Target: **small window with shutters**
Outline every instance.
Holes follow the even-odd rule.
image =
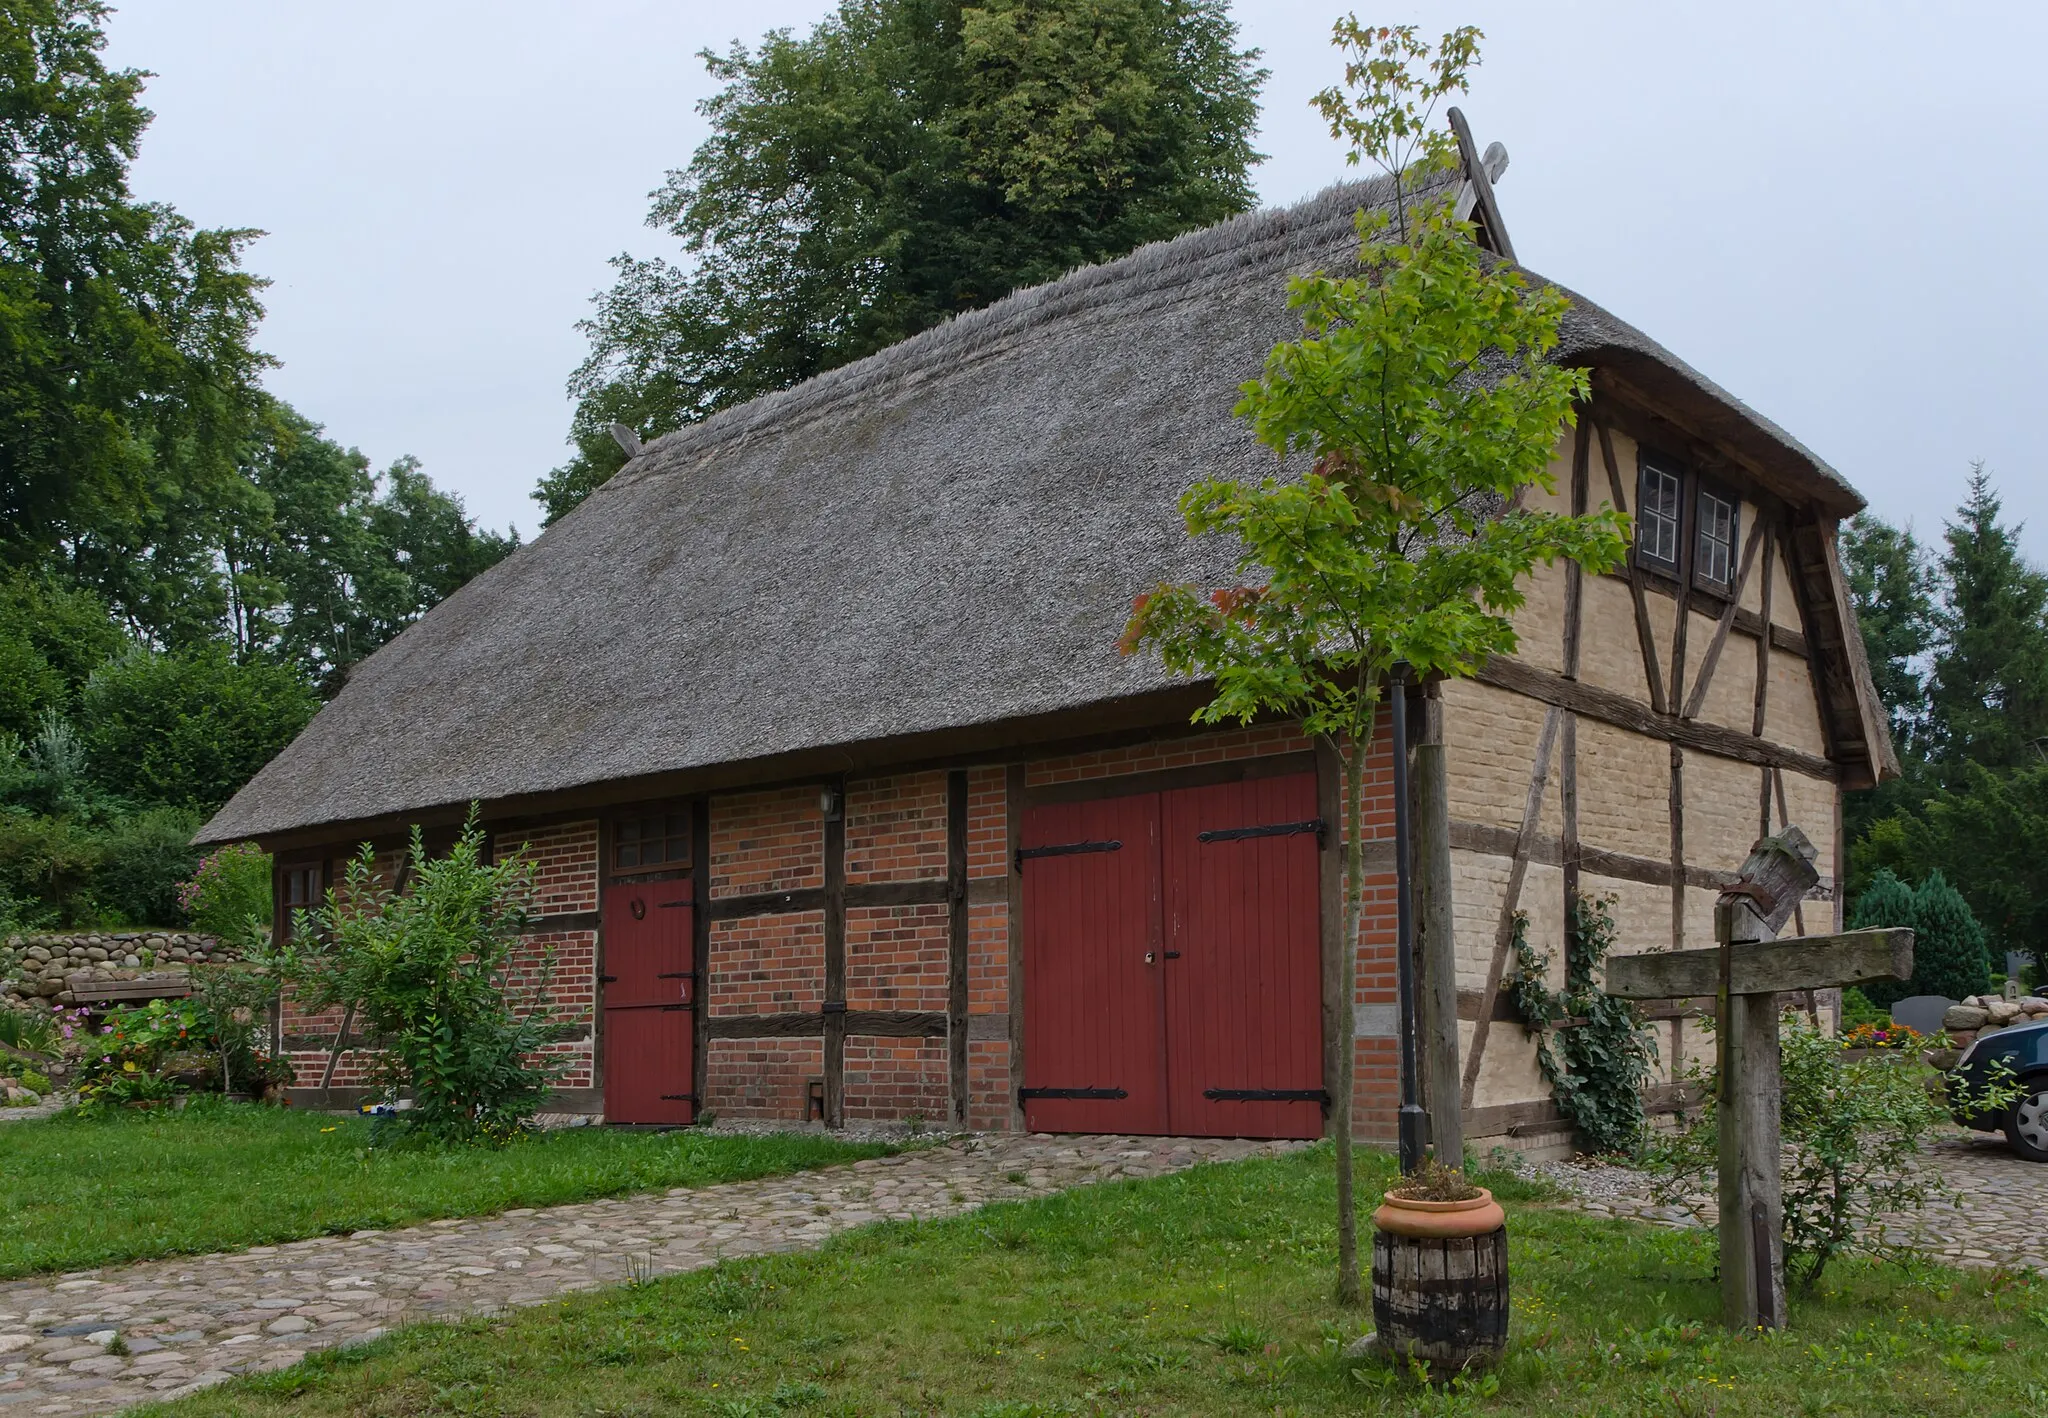
[[[628,874],[679,869],[690,865],[689,815],[685,812],[669,811],[621,818],[614,822],[611,855],[614,874]]]

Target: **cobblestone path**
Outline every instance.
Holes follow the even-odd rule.
[[[312,1349],[365,1341],[397,1325],[499,1311],[646,1275],[689,1271],[729,1258],[816,1246],[836,1232],[878,1220],[943,1218],[995,1200],[1030,1197],[1114,1178],[1155,1176],[1196,1165],[1278,1153],[1301,1145],[1203,1139],[1023,1137],[969,1139],[913,1153],[800,1174],[374,1232],[0,1283],[0,1414],[86,1414],[196,1390],[238,1374],[287,1367]]]
[[[1894,1218],[1883,1223],[1884,1240],[1961,1265],[2033,1269],[2048,1276],[2048,1164],[2031,1163],[2011,1153],[2002,1137],[1958,1130],[1942,1134],[1929,1148],[1925,1162],[1956,1195],[1954,1199],[1931,1202],[1919,1216]],[[1532,1168],[1576,1193],[1578,1208],[1595,1214],[1635,1218],[1669,1226],[1712,1225],[1717,1211],[1710,1197],[1688,1206],[1659,1203],[1651,1194],[1647,1176],[1622,1167],[1555,1163]]]

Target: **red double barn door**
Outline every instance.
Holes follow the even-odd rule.
[[[687,1125],[694,1117],[693,1045],[694,925],[693,881],[687,878],[612,885],[603,898],[604,972],[602,979],[605,1114],[610,1123]]]
[[[1301,775],[1031,808],[1025,814],[1020,859],[1023,880],[1026,1124],[1035,1131],[1316,1138],[1323,1130],[1319,877],[1315,779]]]

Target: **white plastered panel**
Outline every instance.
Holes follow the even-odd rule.
[[[1625,582],[1605,576],[1585,578],[1580,647],[1580,679],[1585,683],[1613,691],[1647,704],[1648,694],[1630,590]],[[1653,614],[1657,597],[1649,597]]]
[[[1772,742],[1817,755],[1825,755],[1826,743],[1810,668],[1804,659],[1787,651],[1774,648],[1770,654],[1770,683],[1767,690],[1765,737]]]
[[[1666,743],[1582,717],[1577,726],[1579,836],[1582,844],[1657,860],[1669,860],[1669,749]]]
[[[1453,820],[1477,822],[1513,830],[1520,826],[1536,751],[1549,707],[1536,700],[1471,680],[1449,680],[1443,687],[1448,802]],[[1559,746],[1553,741],[1549,777],[1553,781],[1558,770]]]

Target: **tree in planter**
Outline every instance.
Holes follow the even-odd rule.
[[[1196,722],[1247,722],[1263,714],[1291,717],[1335,751],[1342,769],[1344,940],[1357,941],[1362,904],[1361,805],[1364,771],[1383,688],[1400,663],[1421,675],[1472,675],[1489,654],[1513,652],[1521,580],[1539,563],[1567,557],[1596,572],[1619,564],[1626,550],[1626,520],[1611,510],[1575,518],[1519,507],[1523,489],[1549,486],[1552,451],[1588,388],[1584,372],[1549,364],[1566,299],[1553,288],[1533,290],[1514,267],[1485,258],[1452,207],[1452,139],[1430,125],[1436,103],[1464,87],[1480,34],[1469,27],[1448,34],[1433,52],[1410,27],[1366,28],[1349,19],[1335,28],[1354,96],[1332,89],[1316,99],[1336,135],[1390,174],[1390,209],[1360,214],[1360,271],[1340,278],[1317,273],[1290,282],[1289,305],[1301,314],[1306,334],[1271,351],[1263,377],[1246,385],[1236,411],[1282,459],[1301,454],[1312,462],[1251,484],[1206,478],[1181,498],[1187,531],[1236,537],[1235,584],[1214,589],[1165,584],[1138,598],[1122,643],[1127,653],[1153,645],[1173,672],[1212,679],[1216,691]],[[1352,1050],[1342,1049],[1331,1101],[1339,1199],[1339,1298],[1355,1303],[1359,1290],[1351,1147]],[[1342,953],[1337,1038],[1353,1037],[1354,951]]]
[[[1518,914],[1513,941],[1519,971],[1509,987],[1510,1001],[1525,1027],[1538,1038],[1538,1064],[1559,1105],[1596,1152],[1635,1155],[1641,1148],[1648,1129],[1642,1094],[1657,1050],[1636,1002],[1606,992],[1597,976],[1616,938],[1611,897],[1573,896],[1567,917],[1566,985],[1563,991],[1551,991],[1546,984],[1551,958],[1527,944],[1526,916]],[[1553,1032],[1553,1026],[1570,1017],[1582,1021],[1570,1029]]]
[[[407,1132],[430,1140],[501,1142],[522,1132],[562,1068],[543,1053],[557,1020],[546,1002],[552,961],[517,957],[533,885],[533,866],[519,857],[487,864],[484,835],[474,811],[449,855],[432,859],[414,828],[405,890],[395,892],[380,879],[369,844],[348,865],[343,883],[318,909],[296,915],[290,941],[276,959],[281,978],[308,1010],[351,1006],[380,1051],[387,1097],[409,1091],[413,1107],[401,1116]]]

